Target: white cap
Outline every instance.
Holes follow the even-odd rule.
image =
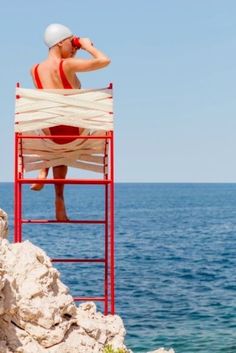
[[[67,27],[63,25],[59,24],[50,24],[46,29],[44,35],[44,41],[46,45],[50,48],[58,43],[63,40],[73,35],[70,29]]]

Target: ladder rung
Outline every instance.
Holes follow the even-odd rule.
[[[43,184],[87,184],[102,185],[109,184],[113,181],[110,179],[103,179],[105,180],[97,179],[42,179],[24,178],[22,179],[20,178],[15,181],[21,184],[30,184],[34,183]]]
[[[70,258],[72,259],[68,258],[54,258],[50,260],[53,262],[62,262],[83,263],[87,262],[98,263],[105,263],[105,259],[104,258],[92,259],[85,259],[87,258],[82,259]]]
[[[39,224],[44,223],[42,224],[55,223],[67,223],[84,224],[106,224],[106,221],[104,220],[71,220],[61,221],[55,220],[37,219],[23,219],[21,222],[25,224]]]
[[[74,297],[74,299],[73,297],[74,301],[104,301],[106,300],[105,297]]]
[[[48,140],[55,139],[66,139],[70,138],[84,140],[90,140],[88,139],[95,140],[110,140],[113,138],[109,135],[99,136],[90,135],[86,136],[78,135],[79,136],[71,135],[36,135],[17,135],[17,139],[19,140],[26,139],[30,139],[37,140],[37,139],[41,140],[50,139]]]

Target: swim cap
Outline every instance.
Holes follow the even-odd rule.
[[[58,43],[63,40],[73,35],[70,29],[67,27],[63,25],[59,24],[50,24],[46,29],[44,35],[44,41],[46,45],[50,48]]]

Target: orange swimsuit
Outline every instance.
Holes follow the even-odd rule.
[[[80,131],[79,132],[79,128],[65,125],[59,125],[57,126],[49,128],[51,135],[74,135],[78,136]],[[62,59],[59,66],[59,70],[60,76],[63,86],[64,89],[71,89],[73,88],[70,83],[66,77],[65,73],[64,73],[62,65],[63,65],[63,61]],[[39,79],[38,69],[39,63],[35,68],[34,73],[35,81],[38,89],[43,89],[43,87],[40,78]],[[52,139],[55,143],[62,144],[68,143],[73,141],[76,139],[70,138],[66,139]]]

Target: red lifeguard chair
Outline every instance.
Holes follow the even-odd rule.
[[[61,223],[54,219],[24,219],[22,213],[22,185],[35,183],[52,184],[58,183],[65,184],[102,185],[104,189],[104,197],[105,203],[103,220],[85,219],[67,220],[62,223],[95,224],[102,224],[104,228],[104,258],[53,258],[52,262],[73,263],[104,263],[104,276],[103,295],[99,297],[89,297],[75,296],[74,301],[86,301],[90,300],[104,303],[104,314],[115,314],[115,276],[114,245],[114,149],[113,116],[112,83],[108,88],[94,90],[72,89],[42,90],[21,88],[17,84],[16,93],[15,136],[15,195],[14,210],[15,214],[14,241],[21,242],[23,238],[22,229],[22,224]],[[101,178],[97,179],[49,179],[42,180],[24,177],[26,172],[59,165],[66,165],[100,173]],[[44,135],[43,129],[61,124],[84,128],[84,132],[72,142],[60,145],[51,140],[75,138],[75,136]]]

